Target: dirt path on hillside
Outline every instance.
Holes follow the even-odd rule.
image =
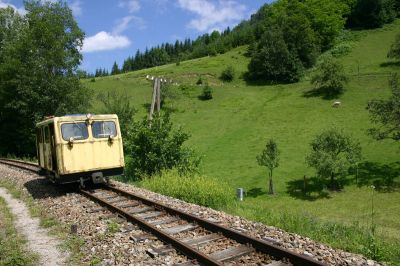
[[[39,265],[53,266],[60,265],[64,265],[65,254],[62,254],[56,247],[61,243],[54,238],[49,236],[47,230],[40,227],[38,218],[31,218],[29,211],[25,204],[23,202],[12,197],[10,193],[5,189],[0,187],[0,197],[4,198],[14,217],[15,226],[18,232],[25,237],[27,241],[27,245],[30,250],[39,255]]]

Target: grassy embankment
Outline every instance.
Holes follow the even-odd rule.
[[[379,239],[396,246],[400,239],[400,193],[397,185],[400,181],[400,144],[389,140],[377,142],[365,133],[371,125],[366,107],[368,101],[372,99],[382,99],[389,96],[388,79],[391,72],[400,72],[400,64],[389,61],[385,56],[396,34],[400,32],[400,20],[381,29],[351,33],[358,38],[350,43],[351,51],[339,59],[344,65],[350,80],[343,95],[338,98],[342,103],[339,109],[330,107],[333,100],[327,100],[318,95],[308,93],[311,89],[308,72],[300,83],[285,85],[264,85],[247,83],[240,77],[247,69],[248,58],[244,57],[245,47],[235,49],[223,55],[182,62],[179,66],[174,64],[103,78],[96,78],[96,82],[84,81],[85,85],[94,89],[95,94],[114,90],[127,93],[138,112],[137,119],[144,116],[151,100],[151,84],[144,79],[147,74],[171,78],[182,84],[192,84],[192,88],[186,91],[175,89],[176,97],[167,101],[167,107],[173,111],[173,121],[192,135],[189,144],[204,156],[202,171],[205,175],[220,179],[229,184],[233,196],[237,187],[246,188],[247,196],[244,202],[234,203],[227,207],[228,212],[307,235],[335,246],[367,254],[370,247],[365,247],[366,235],[359,239],[354,234],[350,243],[340,239],[360,227],[370,227],[372,222],[372,197],[374,197],[374,212],[373,217]],[[333,125],[342,128],[360,141],[363,149],[363,161],[360,166],[357,183],[353,175],[343,179],[344,189],[339,192],[332,192],[317,183],[313,183],[315,172],[305,165],[305,156],[310,151],[309,143],[316,134]],[[275,139],[281,151],[281,165],[274,173],[274,183],[277,193],[274,197],[267,195],[267,170],[258,166],[255,158],[270,137]],[[214,90],[214,99],[202,102],[197,98],[202,88],[194,85],[200,75],[207,79]],[[224,83],[217,78],[227,65],[233,65],[238,76],[232,83]],[[373,194],[370,185],[385,181],[389,177],[393,177],[395,186],[392,190],[380,189]],[[325,221],[347,226],[349,232],[339,226],[326,228]],[[384,258],[399,263],[395,254],[388,251]],[[307,194],[302,191],[304,174],[308,177]],[[93,105],[93,112],[99,111],[100,105],[96,100]],[[342,232],[335,235],[334,228]]]

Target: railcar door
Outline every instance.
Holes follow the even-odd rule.
[[[36,137],[37,153],[38,163],[42,168],[45,167],[44,163],[43,142],[43,132],[42,127],[37,127],[36,130]]]
[[[119,130],[118,124],[116,120],[110,120],[98,121],[94,121],[91,125],[93,140],[92,150],[90,155],[93,156],[93,162],[92,167],[95,169],[102,169],[122,167],[123,162],[122,139]]]
[[[52,158],[51,145],[51,141],[49,125],[46,125],[44,128],[44,164],[46,169],[51,170],[52,170]]]
[[[57,162],[56,151],[55,134],[54,124],[50,124],[49,126],[50,138],[50,142],[51,160],[52,170],[57,171]]]

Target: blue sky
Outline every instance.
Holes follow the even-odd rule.
[[[82,52],[84,58],[80,68],[92,72],[97,68],[103,68],[110,69],[114,61],[121,65],[128,56],[134,55],[137,49],[143,50],[147,47],[151,47],[166,42],[174,42],[178,39],[183,40],[187,38],[195,39],[199,35],[216,30],[223,30],[228,26],[232,27],[238,24],[241,20],[246,19],[266,2],[272,2],[268,0],[118,0],[112,1],[108,0],[67,0],[77,22],[86,35]],[[23,13],[23,0],[0,0],[0,8],[10,5]]]

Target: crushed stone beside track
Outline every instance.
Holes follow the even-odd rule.
[[[134,225],[132,232],[126,233],[121,230],[115,233],[110,232],[109,223],[118,222],[121,228],[129,226],[126,222],[115,220],[110,212],[104,211],[91,213],[87,211],[97,206],[85,197],[79,194],[65,191],[57,188],[45,179],[36,175],[0,164],[0,178],[12,181],[26,193],[31,194],[35,201],[61,222],[67,226],[75,223],[78,227],[78,236],[83,239],[85,243],[82,247],[82,257],[80,263],[89,264],[96,260],[101,261],[101,265],[170,265],[187,260],[184,256],[174,252],[166,256],[152,258],[146,254],[146,250],[154,246],[163,245],[159,240],[147,240],[142,243],[134,243],[129,237],[134,234],[144,233],[141,229]],[[167,205],[199,216],[206,219],[213,219],[218,221],[223,225],[239,230],[257,238],[274,241],[277,245],[295,252],[313,257],[329,265],[366,265],[371,266],[379,264],[360,255],[350,253],[327,246],[296,234],[289,233],[280,229],[259,223],[249,221],[243,218],[193,204],[165,196],[140,188],[114,181],[113,183],[118,187],[163,203]]]

